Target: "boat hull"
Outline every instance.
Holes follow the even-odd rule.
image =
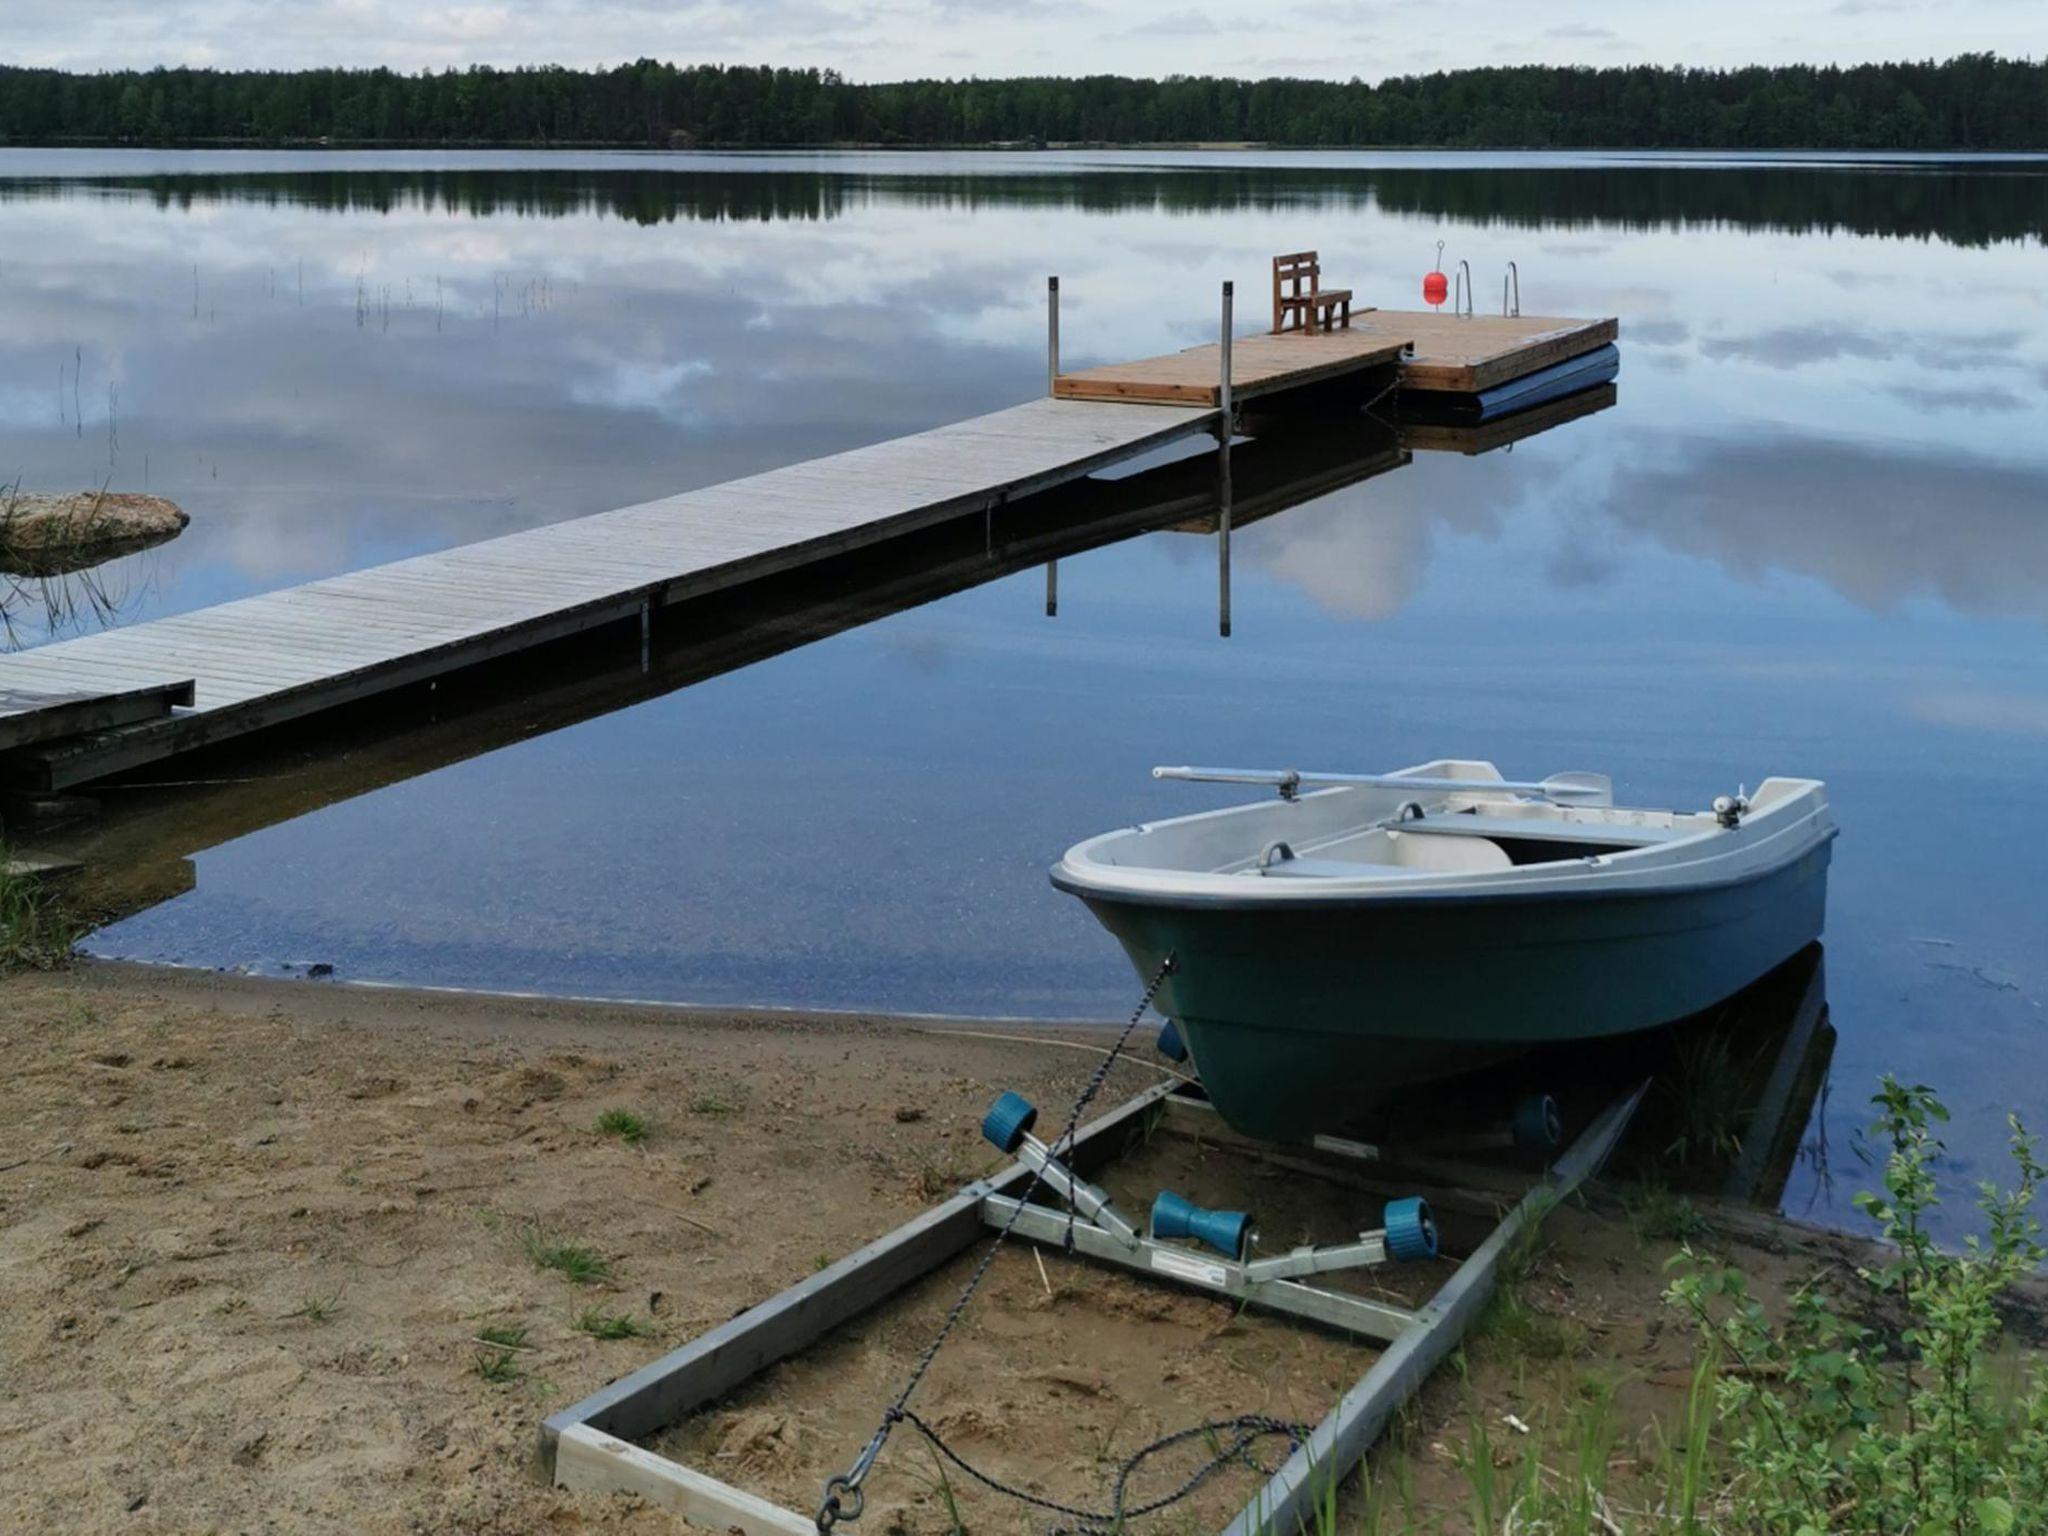
[[[1822,934],[1830,840],[1824,839],[1787,862],[1737,881],[1654,890],[1250,904],[1133,899],[1075,888],[1148,980],[1171,953],[1176,963],[1156,1002],[1177,1023],[1215,1108],[1241,1133],[1281,1141],[1358,1130],[1397,1101],[1406,1086],[1476,1068],[1545,1044],[1623,1035],[1663,1025],[1710,1007],[1756,981]]]

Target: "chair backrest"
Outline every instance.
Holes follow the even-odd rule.
[[[1319,291],[1320,265],[1318,251],[1306,251],[1279,255],[1273,257],[1273,330],[1278,331],[1282,325],[1286,300],[1295,300],[1315,296]]]

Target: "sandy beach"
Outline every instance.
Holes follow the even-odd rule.
[[[0,1140],[0,1525],[17,1530],[616,1532],[674,1529],[670,1518],[630,1503],[576,1502],[541,1485],[533,1467],[534,1426],[548,1413],[795,1281],[1000,1162],[976,1130],[990,1096],[1012,1086],[1044,1104],[1070,1104],[1109,1035],[863,1018],[754,1015],[368,989],[98,964],[0,983],[0,1032],[11,1063]],[[1371,1359],[1368,1349],[1050,1257],[1049,1266],[1007,1253],[923,1404],[966,1448],[1052,1492],[1085,1499],[1130,1448],[1169,1428],[1225,1412],[1314,1418]],[[1690,1333],[1657,1302],[1672,1241],[1649,1235],[1610,1191],[1556,1214],[1517,1288],[1518,1308],[1425,1391],[1380,1461],[1418,1507],[1460,1501],[1457,1463],[1472,1423],[1555,1415],[1589,1379],[1610,1380],[1633,1426],[1676,1411],[1689,1375]],[[661,1448],[795,1504],[851,1455],[959,1279],[951,1270],[667,1436]],[[905,1435],[876,1479],[871,1530],[948,1529],[927,1451]],[[1767,1291],[1841,1257],[1752,1221],[1743,1261]],[[1277,1222],[1316,1224],[1346,1210],[1331,1192],[1283,1175],[1257,1195]],[[1028,1511],[963,1493],[975,1529],[1032,1529]],[[1136,1061],[1113,1072],[1105,1103],[1159,1080],[1158,1069]],[[597,1260],[583,1284],[535,1257],[566,1246]],[[630,1143],[597,1127],[612,1108],[644,1117],[645,1139]],[[1243,1473],[1182,1517],[1224,1512],[1247,1492]],[[1424,1265],[1391,1286],[1435,1283]]]

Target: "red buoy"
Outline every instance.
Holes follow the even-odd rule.
[[[1425,302],[1433,306],[1441,306],[1449,297],[1449,281],[1445,273],[1441,270],[1444,242],[1440,241],[1436,244],[1436,267],[1426,274],[1423,281],[1423,294]]]

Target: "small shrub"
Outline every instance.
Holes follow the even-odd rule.
[[[708,1116],[726,1116],[737,1112],[737,1104],[717,1093],[713,1092],[700,1095],[693,1099],[689,1107],[693,1113]]]
[[[522,1235],[522,1244],[527,1255],[537,1267],[557,1272],[578,1284],[590,1284],[609,1279],[611,1272],[609,1261],[594,1250],[581,1245],[555,1240],[537,1227],[528,1227]]]
[[[1713,1388],[1737,1474],[1724,1494],[1730,1529],[1765,1532],[1934,1533],[1993,1536],[2039,1530],[2048,1499],[2048,1368],[2017,1387],[1996,1377],[1988,1360],[2001,1327],[1995,1300],[2044,1258],[2031,1205],[2044,1168],[2018,1116],[2008,1118],[2017,1185],[2005,1191],[1983,1182],[1977,1201],[1988,1230],[1954,1254],[1935,1247],[1926,1220],[1938,1202],[1931,1168],[1942,1147],[1933,1130],[1948,1114],[1929,1089],[1885,1077],[1877,1096],[1876,1139],[1888,1149],[1879,1192],[1860,1195],[1857,1203],[1876,1220],[1898,1257],[1858,1276],[1868,1315],[1896,1324],[1879,1330],[1844,1316],[1817,1286],[1799,1293],[1785,1322],[1774,1324],[1736,1271],[1681,1252],[1668,1299],[1693,1319],[1710,1354],[1728,1366]]]
[[[646,1138],[649,1128],[647,1121],[640,1115],[622,1108],[611,1108],[601,1113],[596,1122],[596,1128],[601,1133],[614,1136],[629,1144],[637,1144]]]

